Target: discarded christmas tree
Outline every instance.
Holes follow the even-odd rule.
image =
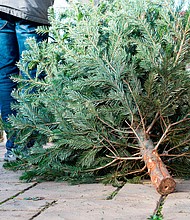
[[[190,108],[190,82],[189,73],[186,67],[190,62],[189,49],[190,38],[189,33],[190,24],[189,9],[183,13],[180,8],[176,8],[172,2],[138,0],[134,1],[120,0],[112,1],[102,1],[98,7],[76,4],[58,16],[50,10],[50,19],[52,27],[50,29],[52,41],[38,45],[32,40],[28,41],[30,50],[23,54],[23,59],[19,65],[21,70],[27,72],[29,68],[37,67],[37,78],[28,80],[17,79],[21,88],[25,85],[25,92],[15,92],[15,96],[19,102],[17,116],[10,118],[13,128],[18,134],[17,140],[19,145],[25,146],[30,139],[35,137],[35,145],[30,150],[30,157],[23,157],[18,161],[7,166],[17,169],[25,169],[22,178],[30,180],[34,178],[51,180],[58,179],[83,182],[98,181],[120,184],[135,176],[141,178],[146,175],[147,169],[153,183],[160,194],[172,193],[175,188],[175,182],[169,173],[169,171],[174,175],[190,175],[185,167],[190,165],[189,152],[190,133],[189,124],[190,116],[189,112]],[[48,148],[39,148],[45,143],[49,141],[54,145]],[[39,79],[42,74],[46,77],[43,80]],[[35,87],[35,93],[28,92]],[[41,32],[49,31],[41,28]]]

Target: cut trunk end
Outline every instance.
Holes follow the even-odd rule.
[[[176,186],[176,182],[174,180],[170,175],[166,167],[159,156],[156,150],[148,149],[147,149],[144,151],[143,158],[148,169],[149,174],[152,182],[159,194],[160,193],[162,195],[166,195],[171,193],[174,192]]]
[[[170,175],[165,165],[162,161],[157,151],[158,150],[154,148],[154,144],[153,143],[149,137],[146,137],[149,135],[145,134],[142,130],[137,130],[138,135],[140,140],[141,153],[151,179],[151,181],[155,187],[158,193],[162,195],[166,195],[171,193],[174,192],[176,186],[176,182],[174,180]]]
[[[160,183],[157,187],[158,194],[159,193],[162,195],[166,195],[171,193],[174,192],[176,185],[176,183],[172,177],[167,177],[169,178],[163,178]]]

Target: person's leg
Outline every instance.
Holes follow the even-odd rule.
[[[8,121],[8,116],[15,113],[11,108],[11,104],[15,101],[13,97],[12,98],[11,93],[16,87],[16,83],[15,83],[9,78],[12,76],[16,74],[18,74],[19,70],[18,69],[15,65],[19,58],[18,47],[17,39],[16,37],[14,21],[12,22],[10,17],[9,16],[4,14],[0,14],[0,98],[1,112],[1,116],[3,121],[6,122]],[[7,140],[6,146],[7,152],[14,148],[13,138],[11,138],[8,133],[7,135],[8,139]]]
[[[27,50],[26,41],[29,38],[34,38],[38,44],[44,40],[47,40],[48,36],[49,35],[39,35],[36,31],[37,28],[40,24],[33,22],[25,20],[21,20],[17,22],[16,23],[16,29],[17,39],[19,47],[19,54],[20,58],[22,58],[21,56],[23,52],[23,51]],[[22,77],[23,78],[27,80],[31,78],[35,78],[36,76],[36,70],[35,68],[33,69],[28,71],[28,73],[25,73],[21,71],[20,73]],[[35,140],[35,136],[39,133],[36,132],[32,135],[31,135],[30,139],[24,148],[24,150],[26,150],[34,145]],[[24,92],[27,87],[28,87],[27,82],[26,83],[21,91],[22,92]],[[35,89],[33,89],[29,92],[31,93],[35,93]],[[27,62],[26,64],[26,68],[27,66]]]
[[[16,31],[19,48],[19,53],[20,59],[22,54],[27,48],[26,47],[26,40],[29,38],[34,38],[38,44],[39,43],[43,41],[43,40],[47,40],[48,36],[49,35],[41,35],[36,32],[37,27],[42,24],[25,20],[21,20],[17,22],[16,23]],[[36,74],[36,69],[33,69],[29,71],[29,76],[25,73],[21,72],[22,77],[26,79],[28,79],[30,75],[31,78],[35,78]]]

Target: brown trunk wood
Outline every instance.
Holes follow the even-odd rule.
[[[169,173],[166,167],[162,161],[160,157],[155,149],[145,149],[143,152],[143,159],[148,169],[149,174],[151,179],[151,181],[156,188],[157,191],[162,195],[166,195],[171,193],[175,190],[176,184],[176,183]]]
[[[169,173],[165,165],[161,159],[157,151],[154,147],[154,145],[149,136],[146,134],[141,130],[137,130],[137,133],[139,138],[139,142],[141,149],[141,153],[151,179],[152,184],[154,185],[158,193],[162,195],[166,195],[171,193],[175,191],[176,183]]]

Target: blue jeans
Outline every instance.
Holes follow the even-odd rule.
[[[40,24],[33,22],[17,18],[13,16],[0,12],[0,107],[2,120],[7,123],[9,115],[17,113],[11,109],[11,103],[15,102],[14,98],[11,95],[12,91],[17,88],[17,84],[10,79],[10,77],[19,74],[19,70],[16,65],[20,58],[22,53],[26,48],[25,42],[27,38],[31,37],[35,38],[37,42],[47,39],[47,36],[37,34],[36,29]],[[9,136],[9,134],[7,134],[8,137],[6,145],[6,150],[10,150],[15,147],[14,144],[14,138]],[[30,77],[35,77],[35,70],[31,71],[32,76]],[[22,72],[21,75],[25,75]]]

